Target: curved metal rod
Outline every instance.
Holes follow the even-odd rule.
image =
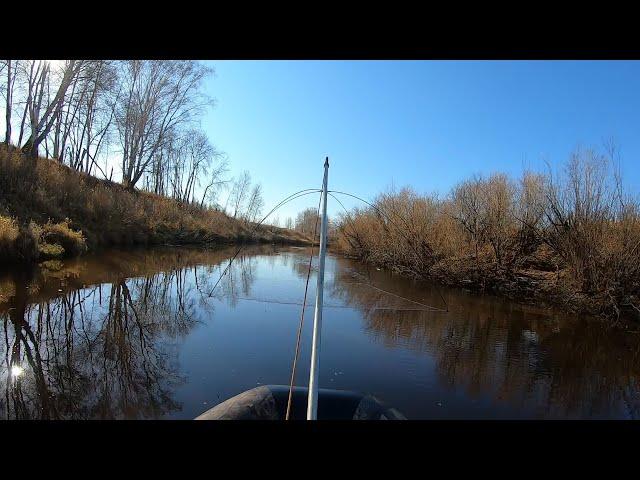
[[[276,210],[287,203],[291,201],[306,195],[319,192],[321,191],[318,189],[306,189],[294,193],[288,196],[280,202],[256,224],[249,234],[252,235],[263,222]],[[215,284],[207,295],[211,297],[215,289],[230,267],[232,263],[238,255],[245,245],[241,245],[233,256]]]
[[[368,205],[372,208],[378,213],[385,218],[397,228],[402,231],[393,221],[390,214],[388,214],[379,207],[355,195],[344,192],[338,191],[331,191],[332,193],[336,193],[352,197],[359,200]],[[401,215],[397,215],[403,222],[408,229],[410,227],[408,223]],[[406,236],[405,238],[411,246],[411,243],[410,241]]]

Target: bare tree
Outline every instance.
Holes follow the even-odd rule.
[[[204,189],[201,202],[201,207],[203,207],[206,199],[207,200],[218,209],[219,207],[217,200],[222,189],[225,189],[230,180],[222,178],[228,171],[228,161],[226,155],[218,152],[214,156],[213,163],[208,173],[208,181]]]
[[[132,60],[121,63],[120,82],[121,94],[118,98],[115,121],[122,150],[122,181],[125,186],[133,188],[148,171],[157,154],[176,131],[190,123],[201,109],[212,102],[200,90],[201,84],[211,70],[195,61],[166,61]]]
[[[102,148],[106,145],[115,110],[115,100],[117,96],[117,74],[115,62],[101,60],[85,62],[82,73],[75,78],[70,88],[69,99],[59,111],[54,130],[53,141],[53,157],[75,169],[90,173],[93,167],[100,168],[96,159]]]
[[[21,65],[16,75],[20,77],[19,86],[23,93],[24,100],[22,103],[24,104],[22,112],[18,139],[17,144],[18,146],[22,144],[23,134],[24,134],[27,116],[31,107],[34,96],[34,91],[40,75],[40,72],[44,65],[43,61],[24,61]]]
[[[235,218],[242,214],[244,203],[249,193],[251,182],[251,177],[249,172],[245,170],[233,183],[228,199],[231,203],[232,217]]]
[[[314,208],[310,207],[298,213],[295,223],[295,230],[307,235],[312,235],[318,221],[318,211]]]
[[[171,135],[169,139],[156,154],[151,165],[151,171],[145,175],[146,188],[158,194],[169,195],[182,202],[196,202],[196,187],[204,187],[200,203],[202,207],[207,198],[214,202],[220,188],[228,181],[222,178],[228,170],[226,156],[211,145],[207,136],[202,130],[192,129],[181,133],[180,136]]]
[[[292,217],[287,217],[286,221],[285,222],[285,228],[289,229],[290,230],[294,228],[294,223]]]
[[[544,175],[526,171],[521,178],[517,193],[516,202],[513,215],[519,225],[516,243],[517,251],[515,256],[532,253],[539,244],[539,236],[537,233],[544,215],[544,193],[546,179]]]
[[[47,103],[43,113],[42,112],[45,89],[45,83],[49,88],[51,79],[51,64],[45,61],[40,63],[34,80],[30,87],[28,107],[31,127],[31,133],[22,147],[24,153],[34,156],[38,155],[38,147],[46,138],[58,117],[64,103],[67,89],[80,73],[85,65],[85,61],[68,60],[59,73],[61,77],[53,99],[46,98]]]
[[[484,240],[484,225],[482,221],[483,211],[483,182],[481,178],[477,177],[461,183],[454,188],[452,195],[454,211],[454,218],[459,221],[462,226],[469,234],[474,245],[476,262],[478,261],[478,252],[480,243]]]
[[[546,182],[545,228],[540,230],[541,237],[572,268],[584,291],[590,292],[597,288],[604,275],[606,264],[601,262],[606,258],[607,227],[625,210],[619,207],[624,204],[619,199],[620,190],[616,184],[620,180],[611,174],[611,159],[592,150],[583,150],[579,149],[571,156],[563,175],[555,175],[550,171]]]
[[[194,199],[195,186],[199,183],[200,174],[206,174],[209,165],[216,154],[215,148],[211,145],[205,133],[199,130],[192,130],[187,133],[187,137],[184,178],[181,181],[183,184],[181,201],[186,202]]]
[[[245,217],[247,221],[253,222],[257,221],[257,217],[261,214],[264,203],[262,196],[262,189],[261,184],[256,184],[253,188],[250,194]]]
[[[504,259],[504,251],[511,237],[511,232],[514,226],[513,221],[513,200],[515,188],[511,181],[503,174],[495,174],[482,184],[483,208],[481,220],[482,224],[482,229],[487,240],[493,248],[496,259],[496,267],[501,267]]]
[[[17,76],[18,62],[17,60],[4,60],[2,63],[6,69],[6,83],[3,90],[5,101],[5,142],[8,146],[11,140],[12,128],[11,121],[12,123],[12,115],[14,91],[15,84]]]

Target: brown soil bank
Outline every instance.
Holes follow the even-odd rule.
[[[17,149],[0,144],[0,262],[18,261],[29,262],[62,256],[75,255],[97,247],[138,245],[189,244],[217,244],[241,242],[303,244],[309,242],[302,234],[285,229],[263,225],[253,232],[255,225],[231,218],[219,211],[183,203],[147,192],[126,190],[122,185],[93,177],[73,170],[53,160],[43,158],[31,159],[21,154]]]
[[[344,216],[338,228],[338,239],[334,244],[347,254],[368,262],[404,273],[474,290],[495,292],[520,301],[560,305],[569,311],[592,314],[615,320],[622,318],[640,319],[640,209],[637,199],[624,193],[620,179],[609,158],[591,151],[578,151],[558,173],[527,173],[515,180],[499,173],[487,178],[477,177],[460,183],[444,198],[433,195],[420,195],[408,188],[379,195],[372,208],[354,211]]]

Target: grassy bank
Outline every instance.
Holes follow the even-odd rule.
[[[526,173],[517,180],[502,174],[494,174],[488,178],[476,177],[460,183],[447,196],[421,195],[408,188],[378,195],[373,208],[358,210],[345,216],[340,223],[337,245],[343,252],[367,262],[404,273],[474,290],[495,292],[520,301],[560,305],[570,311],[594,314],[613,319],[629,316],[637,319],[640,312],[640,210],[637,199],[625,194],[619,177],[608,157],[592,151],[579,151],[556,173]]]
[[[233,219],[219,211],[183,203],[146,192],[125,189],[122,185],[93,177],[73,170],[53,160],[42,158],[28,158],[14,148],[0,145],[0,262],[14,261],[29,262],[77,254],[100,247],[115,246],[183,244],[217,244],[237,242],[306,243],[306,238],[298,233],[277,227],[263,226],[252,234],[253,224]]]

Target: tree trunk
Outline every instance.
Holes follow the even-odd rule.
[[[32,156],[37,156],[37,150],[39,145],[48,134],[54,123],[56,117],[62,106],[66,91],[77,73],[74,60],[72,60],[65,72],[61,83],[54,99],[47,107],[46,111],[39,120],[36,118],[36,123],[30,137],[22,148],[23,153],[28,153]],[[41,107],[39,101],[38,109]]]
[[[7,76],[6,99],[5,119],[6,123],[5,142],[8,146],[11,138],[11,130],[12,96],[12,61],[8,59],[7,63],[8,71]]]

